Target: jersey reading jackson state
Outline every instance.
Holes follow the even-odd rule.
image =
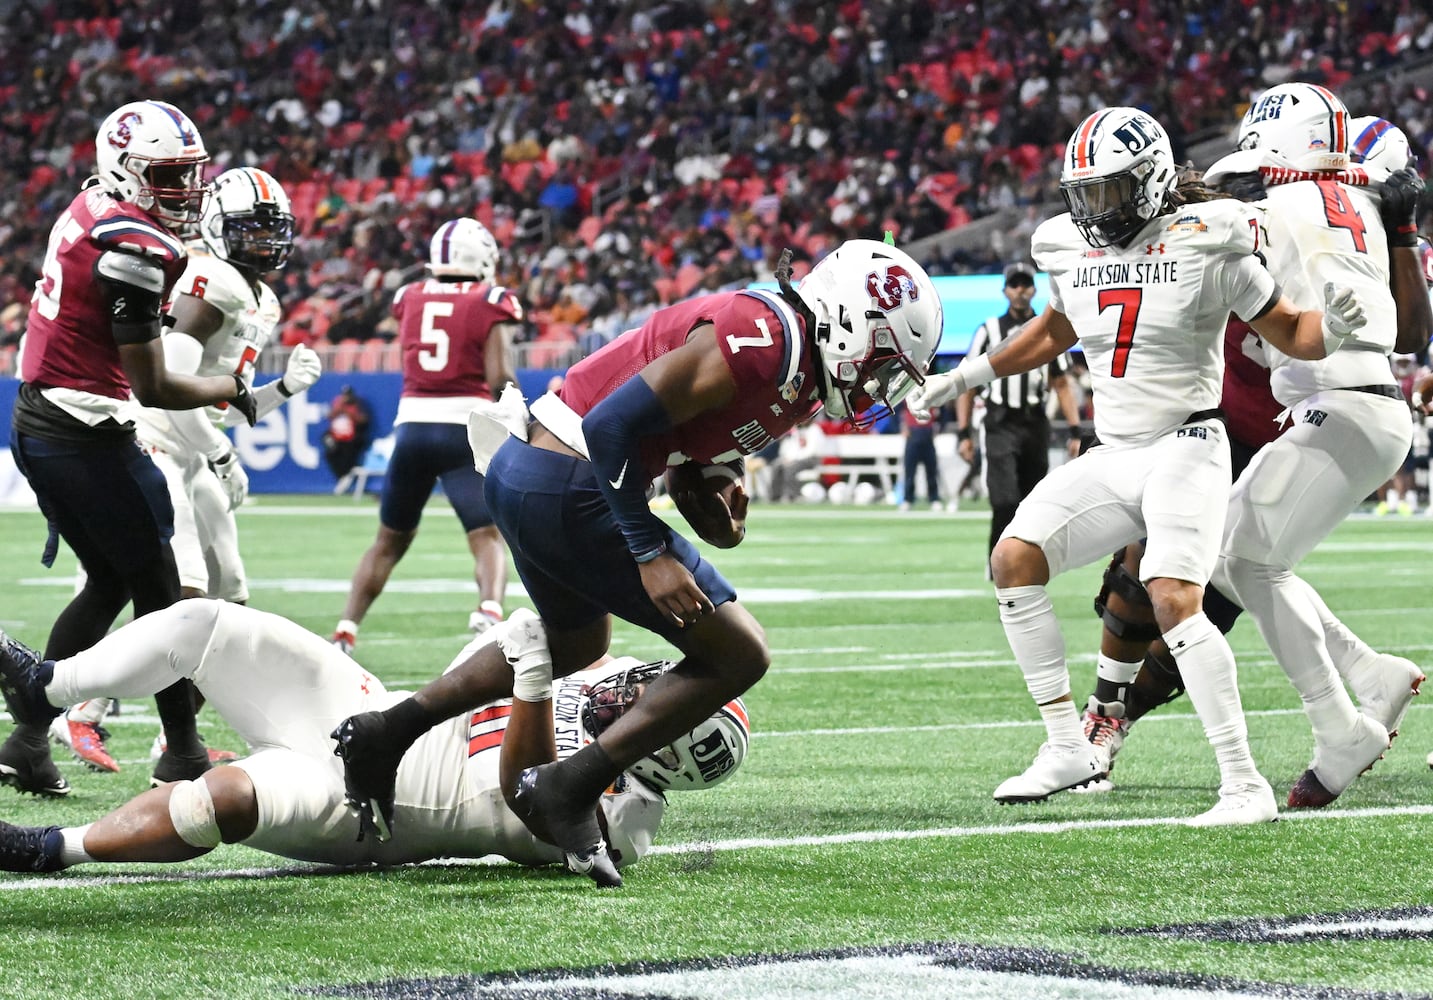
[[[442,723],[425,733],[402,758],[395,787],[395,805],[403,814],[395,823],[393,839],[380,847],[378,861],[400,863],[436,857],[476,857],[497,854],[523,864],[544,864],[562,861],[561,850],[536,838],[507,806],[500,787],[499,766],[502,743],[511,715],[511,700],[495,701]],[[652,842],[665,810],[664,796],[625,775],[603,797],[610,846],[624,854],[615,860],[624,865],[636,861]],[[554,729],[558,759],[567,758],[590,741],[581,722],[581,709],[588,687],[638,664],[629,656],[555,680],[553,695]],[[485,642],[479,637],[454,660],[455,665],[464,661],[471,650]]]
[[[1296,360],[1265,344],[1274,396],[1286,406],[1293,406],[1311,394],[1324,389],[1392,383],[1387,357],[1393,349],[1397,325],[1396,308],[1389,289],[1389,259],[1386,236],[1379,214],[1377,197],[1366,187],[1330,180],[1278,184],[1267,189],[1268,263],[1289,298],[1301,309],[1323,309],[1325,282],[1352,289],[1365,312],[1366,323],[1324,360]]]
[[[1140,443],[1159,437],[1184,423],[1191,414],[1219,406],[1224,364],[1224,327],[1231,310],[1244,319],[1258,318],[1278,301],[1279,289],[1257,254],[1261,243],[1259,211],[1234,200],[1222,199],[1191,205],[1151,220],[1125,248],[1090,248],[1066,213],[1042,224],[1031,238],[1034,261],[1051,279],[1051,306],[1067,316],[1082,344],[1091,375],[1097,435],[1104,443]]]
[[[485,351],[495,325],[521,322],[524,311],[516,295],[506,288],[473,281],[448,281],[430,278],[403,286],[395,295],[392,310],[399,323],[399,339],[402,351],[403,387],[395,422],[464,423],[475,402],[493,399],[486,372]]]
[[[27,386],[70,417],[89,427],[112,421],[130,390],[112,331],[108,290],[96,277],[97,262],[104,253],[114,251],[140,256],[163,269],[166,294],[181,274],[186,262],[183,244],[134,205],[120,201],[96,186],[81,192],[54,223],[28,315],[21,375]],[[16,421],[23,432],[44,435],[46,421],[42,402],[34,401],[17,409]]]
[[[777,293],[745,290],[708,294],[658,311],[639,328],[626,332],[570,369],[560,393],[562,400],[581,416],[658,357],[685,344],[693,329],[709,322],[738,390],[730,403],[658,434],[641,438],[641,453],[645,474],[654,479],[668,466],[692,460],[708,464],[727,461],[757,452],[809,417],[820,405],[814,358],[806,346],[804,325],[793,309]]]
[[[203,345],[201,361],[196,374],[202,376],[237,374],[252,387],[256,359],[274,338],[281,316],[281,307],[274,292],[262,282],[252,283],[232,264],[208,253],[200,246],[191,246],[186,269],[174,289],[174,296],[189,295],[207,302],[222,314],[221,324]],[[138,436],[145,442],[176,455],[184,454],[185,444],[174,433],[169,410],[136,406],[133,411]],[[222,407],[206,407],[206,415],[216,427],[224,424]],[[169,332],[166,336],[184,335]]]

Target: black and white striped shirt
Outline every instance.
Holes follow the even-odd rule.
[[[988,405],[1022,409],[1038,409],[1043,411],[1050,380],[1069,372],[1070,366],[1069,354],[1061,354],[1047,366],[1018,375],[997,378],[981,391]],[[969,351],[971,355],[985,354],[1023,324],[1008,313],[990,318],[977,328]]]

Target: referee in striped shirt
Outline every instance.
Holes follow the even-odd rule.
[[[986,486],[992,509],[989,551],[1013,518],[1019,503],[1048,472],[1050,425],[1046,407],[1047,392],[1053,391],[1070,428],[1069,454],[1074,457],[1080,449],[1080,417],[1068,374],[1070,363],[1067,355],[1061,355],[1045,368],[994,380],[986,387],[963,394],[956,401],[958,452],[967,463],[974,461],[975,450],[971,421],[976,393],[985,395],[986,411],[983,426]],[[976,331],[969,353],[986,353],[1034,316],[1035,275],[1032,266],[1017,262],[1004,269],[1004,294],[1010,305],[1006,313],[986,320]]]

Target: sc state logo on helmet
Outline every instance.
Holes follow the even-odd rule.
[[[903,301],[918,301],[920,297],[919,287],[907,269],[898,264],[887,266],[884,272],[869,272],[865,283],[867,292],[882,310],[888,312],[900,306]]]
[[[137,111],[131,111],[118,118],[113,131],[107,133],[106,138],[110,145],[118,149],[124,149],[129,146],[133,138],[131,123],[138,124],[142,122],[142,117]]]

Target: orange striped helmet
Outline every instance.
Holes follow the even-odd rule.
[[[200,234],[204,243],[213,254],[256,277],[284,267],[293,248],[295,225],[288,196],[275,178],[261,169],[246,167],[226,170],[213,181],[210,196],[200,223]]]
[[[1133,107],[1112,107],[1089,115],[1076,129],[1067,144],[1059,186],[1075,226],[1091,247],[1126,246],[1151,219],[1163,213],[1166,196],[1178,177],[1170,143],[1164,128],[1150,115]]]
[[[1299,170],[1341,170],[1348,166],[1350,145],[1349,113],[1341,100],[1325,87],[1304,83],[1286,83],[1268,89],[1253,100],[1240,125],[1238,143],[1239,149],[1258,149],[1264,152],[1263,164]]]

